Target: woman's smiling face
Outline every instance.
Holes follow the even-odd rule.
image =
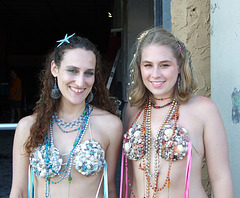
[[[174,90],[174,87],[177,81],[178,76],[179,72],[179,66],[175,57],[174,57],[172,52],[170,48],[166,46],[162,45],[147,45],[143,50],[141,58],[141,64],[140,66],[142,78],[144,84],[148,90],[152,93],[154,97],[159,98],[167,97],[171,96]]]
[[[96,57],[92,51],[86,50],[79,48],[67,50],[59,67],[53,61],[51,68],[53,76],[57,78],[58,86],[62,94],[61,100],[67,102],[74,104],[80,104],[85,101],[86,98],[91,90],[95,80]]]

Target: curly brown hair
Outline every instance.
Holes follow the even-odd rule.
[[[95,81],[92,89],[93,97],[91,104],[103,110],[105,110],[113,114],[116,114],[116,110],[115,108],[114,101],[110,99],[108,90],[107,89],[102,74],[101,67],[102,69],[101,61],[101,57],[99,52],[93,43],[87,39],[79,36],[74,36],[69,39],[69,43],[65,42],[59,47],[55,46],[48,55],[46,59],[45,66],[44,70],[40,74],[40,79],[42,86],[40,95],[40,99],[38,100],[34,109],[34,115],[36,115],[36,119],[35,123],[31,126],[30,133],[29,137],[25,143],[25,147],[27,155],[30,156],[34,148],[44,143],[47,131],[48,131],[51,117],[54,111],[58,109],[60,103],[60,99],[53,99],[51,96],[51,92],[54,85],[54,78],[51,72],[51,62],[54,61],[56,65],[60,66],[63,59],[64,54],[69,50],[79,48],[92,51],[96,58],[96,64]]]

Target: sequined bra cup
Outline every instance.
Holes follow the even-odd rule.
[[[189,138],[188,137],[188,133],[186,129],[177,125],[174,133],[174,125],[172,124],[165,124],[161,129],[159,132],[159,136],[157,144],[157,153],[158,151],[160,157],[164,158],[166,160],[170,160],[174,161],[180,159],[182,159],[187,155]],[[139,160],[143,158],[146,153],[146,132],[143,127],[142,124],[137,124],[139,123],[135,122],[124,135],[123,146],[124,152],[127,158],[131,160]],[[173,158],[172,155],[172,151],[173,153]],[[142,111],[140,115],[142,115]]]
[[[86,140],[81,144],[77,146],[72,155],[72,160],[76,170],[83,175],[88,176],[96,174],[100,171],[103,166],[105,162],[105,153],[100,144],[93,140]],[[30,158],[30,165],[32,166],[33,170],[37,177],[44,177],[48,176],[53,177],[60,171],[62,164],[63,166],[63,161],[62,156],[57,148],[53,146],[49,147],[48,154],[47,153],[46,145],[43,144],[34,150],[34,151]],[[50,167],[46,165],[45,161],[46,155],[50,156],[49,157]]]

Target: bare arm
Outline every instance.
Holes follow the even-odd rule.
[[[123,128],[122,127],[122,123],[120,119],[116,117],[111,117],[110,120],[106,120],[109,122],[106,125],[108,129],[108,134],[110,142],[106,152],[106,158],[108,165],[108,183],[109,197],[112,198],[117,198],[116,190],[115,185],[115,172],[118,160],[120,150],[122,142],[122,132]]]
[[[12,185],[10,194],[10,198],[27,198],[28,196],[28,172],[29,160],[27,156],[26,158],[25,151],[24,146],[23,146],[27,138],[31,124],[32,119],[30,116],[23,118],[18,124],[17,128],[15,132],[13,148],[13,164],[12,169],[13,167]]]
[[[131,124],[135,119],[140,110],[140,108],[134,107],[130,107],[130,105],[128,102],[125,113],[124,126],[124,133],[126,133],[129,128]]]
[[[234,196],[232,179],[231,172],[229,164],[228,144],[225,130],[223,122],[220,114],[216,105],[210,100],[203,101],[205,106],[204,125],[204,140],[205,152],[207,163],[208,171],[212,188],[214,198],[233,198]]]

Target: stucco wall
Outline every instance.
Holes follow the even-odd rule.
[[[209,97],[211,92],[210,87],[210,0],[180,0],[176,1],[171,1],[172,30],[175,35],[186,44],[186,46],[192,54],[192,61],[198,84],[197,94]]]
[[[211,93],[210,84],[210,0],[180,0],[176,1],[172,0],[171,3],[172,32],[182,41],[184,42],[187,48],[192,54],[192,62],[198,85],[198,88],[195,94],[210,97]],[[202,182],[205,190],[210,198],[211,195],[210,184],[207,172],[205,160],[203,164],[202,175]]]

